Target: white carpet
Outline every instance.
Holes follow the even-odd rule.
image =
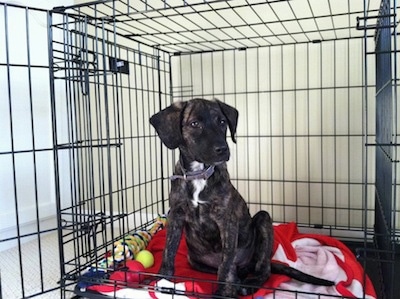
[[[5,299],[17,299],[30,296],[37,294],[41,294],[34,298],[50,299],[61,298],[61,294],[59,290],[44,294],[40,293],[59,287],[58,282],[60,279],[59,255],[58,248],[57,233],[51,233],[46,235],[41,235],[41,251],[39,251],[38,240],[30,241],[21,245],[21,263],[20,260],[18,247],[16,247],[0,252],[0,269],[2,298]],[[73,297],[73,293],[69,293],[67,298]],[[42,260],[42,267],[40,267],[40,256]]]

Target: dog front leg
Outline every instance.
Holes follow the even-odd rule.
[[[166,241],[166,245],[163,252],[163,256],[162,263],[160,268],[159,273],[164,276],[171,276],[174,274],[175,266],[174,268],[176,254],[179,246],[182,235],[184,221],[185,217],[183,212],[180,208],[176,209],[171,209],[168,215],[167,232]]]
[[[236,257],[238,237],[238,225],[237,221],[232,221],[228,220],[222,222],[224,226],[220,228],[223,250],[223,257],[222,262],[218,269],[218,280],[219,284],[215,295],[221,296],[229,298],[238,298],[238,289],[234,284],[238,283],[237,268],[235,257]],[[227,223],[231,224],[227,227],[226,225]]]

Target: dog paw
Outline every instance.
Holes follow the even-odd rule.
[[[213,299],[237,299],[238,297],[238,295],[237,294],[233,295],[234,294],[229,295],[221,294],[212,294],[214,295],[210,298]]]
[[[244,281],[243,281],[242,285],[238,290],[238,294],[242,296],[246,296],[251,295],[258,291],[259,288],[261,287],[259,279],[255,278],[248,278]]]
[[[172,277],[174,274],[174,269],[172,269],[169,267],[161,267],[158,273],[160,275],[164,277]]]
[[[258,291],[259,288],[257,287],[241,287],[240,289],[239,287],[238,294],[241,296],[248,296],[253,294]]]
[[[232,287],[225,286],[224,288],[220,288],[213,294],[212,299],[223,299],[227,298],[232,299],[237,299],[238,297],[238,293],[236,288]]]

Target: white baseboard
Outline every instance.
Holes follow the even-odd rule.
[[[36,207],[34,206],[19,209],[18,216],[18,224],[15,212],[12,210],[6,210],[0,213],[0,241],[9,239],[11,240],[0,242],[0,251],[3,251],[18,245],[18,239],[21,243],[25,243],[37,238],[38,231],[41,232],[56,228],[57,224],[54,203],[48,202],[39,206],[39,219],[36,219]]]

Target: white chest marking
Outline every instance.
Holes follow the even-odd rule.
[[[207,184],[207,180],[202,179],[192,180],[192,184],[194,188],[192,202],[194,206],[194,207],[198,207],[199,204],[205,203],[205,201],[203,201],[199,200],[199,195],[204,189]],[[195,161],[191,163],[191,170],[194,171],[202,170],[204,169],[204,165],[205,164]]]

